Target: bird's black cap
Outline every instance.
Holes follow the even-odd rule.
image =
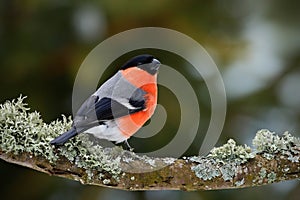
[[[151,74],[153,74],[157,73],[160,63],[154,56],[147,54],[142,54],[144,55],[139,55],[132,58],[123,65],[120,69],[123,70],[127,69],[131,67],[138,67],[146,71]]]

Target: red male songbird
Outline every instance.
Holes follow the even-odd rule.
[[[158,60],[151,55],[144,54],[134,57],[124,64],[116,74],[108,80],[93,94],[83,103],[75,115],[71,129],[50,142],[54,145],[61,145],[71,138],[82,132],[93,134],[96,138],[109,140],[118,143],[125,141],[128,145],[127,140],[142,127],[145,122],[153,115],[157,102],[157,75],[160,64]]]

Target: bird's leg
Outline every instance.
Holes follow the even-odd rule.
[[[124,141],[120,143],[112,142],[113,143],[115,144],[113,145],[120,146],[125,150],[128,150],[132,152],[133,152],[134,148],[132,148],[129,144],[127,140]]]
[[[124,142],[127,146],[129,150],[129,151],[133,152],[134,148],[132,148],[129,144],[127,140],[124,141]]]

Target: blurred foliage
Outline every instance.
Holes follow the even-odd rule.
[[[220,0],[208,1],[173,1],[169,0],[153,1],[113,1],[47,0],[43,1],[31,0],[20,1],[12,0],[2,0],[0,4],[0,102],[17,97],[21,93],[29,96],[28,101],[31,108],[40,111],[44,119],[49,122],[61,116],[61,113],[71,114],[71,100],[72,88],[79,66],[89,52],[103,40],[115,34],[132,28],[150,26],[164,27],[176,30],[188,35],[203,45],[215,61],[224,77],[225,84],[228,94],[228,111],[224,129],[219,144],[223,143],[229,138],[234,138],[241,143],[250,143],[257,129],[266,128],[279,132],[287,130],[299,135],[300,105],[300,77],[300,45],[299,2],[294,0],[287,2],[279,0],[260,2],[234,0],[229,2]],[[70,181],[52,177],[5,163],[1,161],[0,169],[1,187],[2,199],[162,199],[169,198],[176,199],[241,199],[263,199],[267,198],[282,199],[299,199],[299,183],[292,182],[257,188],[248,188],[242,190],[186,193],[180,192],[138,192],[132,193],[82,185]],[[194,89],[200,90],[199,98],[201,114],[200,133],[205,132],[210,118],[209,94],[203,81],[194,79],[187,63],[177,57],[166,52],[153,51],[153,54],[159,54],[162,62],[179,69],[186,66],[181,72],[189,79]],[[161,145],[170,140],[172,133],[168,136],[159,134],[149,142],[134,138],[130,141],[136,149],[142,151],[143,147],[152,148],[151,144]],[[178,113],[177,103],[172,93],[166,88],[160,87],[160,102],[165,105],[168,112]],[[197,154],[203,135],[199,134],[186,154]],[[173,118],[168,123],[170,133],[177,128]],[[112,75],[116,69],[106,71],[104,79]],[[246,67],[236,67],[239,62]],[[231,87],[230,83],[239,88]]]

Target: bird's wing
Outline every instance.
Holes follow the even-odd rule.
[[[145,109],[146,105],[146,96],[145,98],[146,93],[144,90],[137,88],[132,94],[129,98],[123,98],[118,100],[108,97],[104,97],[100,99],[96,96],[93,95],[86,100],[82,105],[75,116],[74,125],[78,127],[92,127],[106,120],[116,119],[127,115],[132,114]]]
[[[106,120],[114,119],[134,113],[144,109],[143,104],[144,100],[138,102],[143,105],[140,106],[135,106],[139,103],[135,102],[130,103],[132,99],[127,100],[122,103],[110,98],[105,97],[95,104],[95,112],[99,121]],[[89,112],[88,115],[90,114]]]

